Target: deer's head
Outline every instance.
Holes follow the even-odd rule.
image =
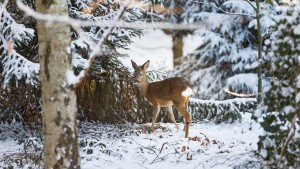
[[[133,80],[138,83],[142,83],[146,81],[147,79],[146,71],[149,66],[150,62],[149,60],[143,64],[144,65],[139,66],[133,61],[131,59],[132,66],[134,69],[133,76]]]

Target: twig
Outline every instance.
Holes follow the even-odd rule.
[[[131,138],[133,141],[141,147],[145,149],[147,149],[151,151],[156,155],[157,155],[157,153],[154,149],[153,151],[154,148],[150,148],[142,145],[140,144],[132,138]]]
[[[254,10],[256,10],[256,7],[248,0],[244,0],[250,5],[251,5]]]
[[[159,152],[160,155],[162,151],[164,146],[166,146],[164,145],[168,143],[169,142],[164,142],[166,143],[163,143]]]
[[[153,164],[160,161],[157,160],[163,161],[161,160],[163,160],[168,156],[174,154],[178,154],[176,153],[169,153],[161,157],[157,158],[156,158],[150,163],[148,164]]]

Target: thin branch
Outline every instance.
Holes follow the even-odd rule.
[[[195,2],[196,3],[209,5],[218,10],[226,14],[231,15],[239,15],[246,16],[257,17],[254,15],[243,13],[234,13],[228,12],[224,10],[223,9],[213,5],[209,3],[204,2],[192,1],[190,2]]]
[[[227,88],[223,89],[225,92],[234,96],[241,97],[247,97],[256,96],[256,94],[245,94],[233,92],[231,91]],[[261,93],[257,94],[260,95],[261,95]]]
[[[132,140],[138,145],[143,148],[151,151],[156,155],[158,155],[156,151],[155,152],[154,148],[150,148],[142,145],[137,142],[137,141],[132,138],[130,139]]]
[[[96,46],[96,47],[91,53],[88,58],[87,63],[84,67],[84,68],[79,74],[79,83],[75,84],[76,85],[80,84],[81,82],[86,76],[94,62],[97,55],[97,54],[101,53],[101,51],[106,40],[107,42],[108,38],[111,34],[115,28],[115,26],[111,26],[105,33],[102,38],[98,43]],[[124,14],[126,9],[127,9],[127,6],[123,6],[123,7],[120,12],[116,19],[116,21],[121,20]]]
[[[161,154],[164,147],[168,142],[164,142],[166,143],[163,143],[160,150],[158,154],[156,154],[156,157],[152,160],[154,161],[150,162],[150,164],[154,163],[158,158],[159,160],[159,155]]]
[[[254,10],[256,10],[256,7],[248,0],[244,0],[250,5],[251,5]]]

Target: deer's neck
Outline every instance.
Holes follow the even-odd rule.
[[[142,95],[146,97],[147,95],[148,88],[150,83],[149,82],[147,78],[143,83],[140,83],[137,85],[139,90],[142,94]]]

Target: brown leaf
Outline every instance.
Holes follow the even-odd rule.
[[[183,146],[181,150],[181,152],[185,152],[186,150],[186,146]]]
[[[192,157],[193,155],[188,156],[190,155],[188,153],[187,155],[187,160],[192,160]]]

